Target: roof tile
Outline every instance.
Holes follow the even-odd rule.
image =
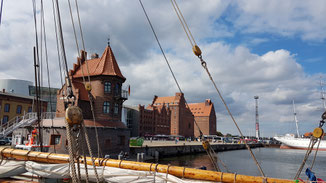
[[[83,61],[81,66],[80,67],[79,61],[82,58],[78,58],[78,63],[74,65],[74,69],[71,72],[74,78],[78,78],[80,77],[87,76],[88,74],[87,67],[88,65],[89,75],[91,76],[104,75],[117,76],[125,80],[125,78],[122,74],[120,70],[114,55],[110,46],[107,46],[102,55],[101,58],[96,58],[84,61]]]

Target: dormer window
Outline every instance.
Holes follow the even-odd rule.
[[[111,82],[106,81],[105,83],[104,81],[104,93],[111,93]]]

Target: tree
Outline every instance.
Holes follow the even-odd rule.
[[[217,131],[216,134],[217,132],[217,136],[224,136],[221,132]]]

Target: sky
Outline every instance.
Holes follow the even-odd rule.
[[[323,109],[321,97],[320,77],[326,81],[326,48],[325,44],[326,36],[326,1],[320,0],[309,1],[301,0],[275,0],[271,1],[263,0],[231,1],[213,0],[190,0],[184,1],[176,0],[197,43],[201,49],[209,70],[244,135],[255,135],[255,103],[254,96],[258,96],[260,132],[262,136],[272,136],[295,132],[292,99],[295,103],[300,133],[309,132],[318,126]],[[78,0],[87,54],[97,53],[101,55],[107,45],[107,39],[110,38],[110,44],[123,74],[127,79],[123,87],[131,86],[131,94],[125,105],[150,104],[154,96],[173,96],[178,90],[161,53],[138,1],[116,0]],[[198,59],[192,52],[191,47],[169,0],[142,0],[159,39],[188,103],[204,102],[205,99],[213,99],[217,120],[217,130],[223,133],[239,134],[237,130]],[[35,37],[32,1],[20,0],[10,1],[4,0],[0,33],[0,79],[13,78],[34,81],[33,54],[32,50],[35,43]],[[51,87],[61,86],[51,1],[44,1],[45,24]],[[67,1],[60,1],[60,7],[68,65],[71,69],[78,55]],[[44,63],[43,85],[47,86],[46,68]],[[40,1],[36,0],[37,4],[37,16],[40,17]],[[73,6],[74,20],[77,21],[75,5]],[[41,52],[44,60],[45,51]],[[79,45],[82,40],[78,37]]]

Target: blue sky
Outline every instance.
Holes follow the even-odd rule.
[[[320,0],[313,1],[295,0],[284,1],[280,0],[269,1],[265,0],[231,1],[208,0],[202,1],[191,0],[187,1],[177,1],[191,30],[201,49],[212,75],[240,126],[247,135],[254,134],[255,125],[254,96],[259,95],[260,126],[263,133],[268,136],[293,132],[292,100],[296,100],[299,125],[303,132],[312,131],[316,126],[322,112],[319,87],[319,79],[321,75],[325,78],[326,38],[326,1]],[[163,96],[172,96],[178,91],[155,41],[138,1],[111,1],[99,0],[93,1],[79,0],[86,50],[90,55],[95,52],[101,55],[107,43],[108,34],[110,35],[111,45],[122,72],[127,79],[125,85],[130,84],[132,93],[126,105],[150,104],[154,95]],[[209,97],[214,102],[217,119],[217,130],[226,133],[238,134],[207,76],[192,52],[187,39],[169,1],[142,0],[155,29],[188,102],[202,102]],[[0,66],[0,77],[33,80],[33,59],[31,50],[35,43],[34,28],[31,2],[23,0],[5,1],[0,32]],[[45,0],[45,19],[48,38],[50,77],[53,86],[60,87],[54,28],[51,3]],[[62,19],[69,68],[76,62],[76,49],[67,2],[61,2]],[[44,76],[45,84],[48,76]]]

